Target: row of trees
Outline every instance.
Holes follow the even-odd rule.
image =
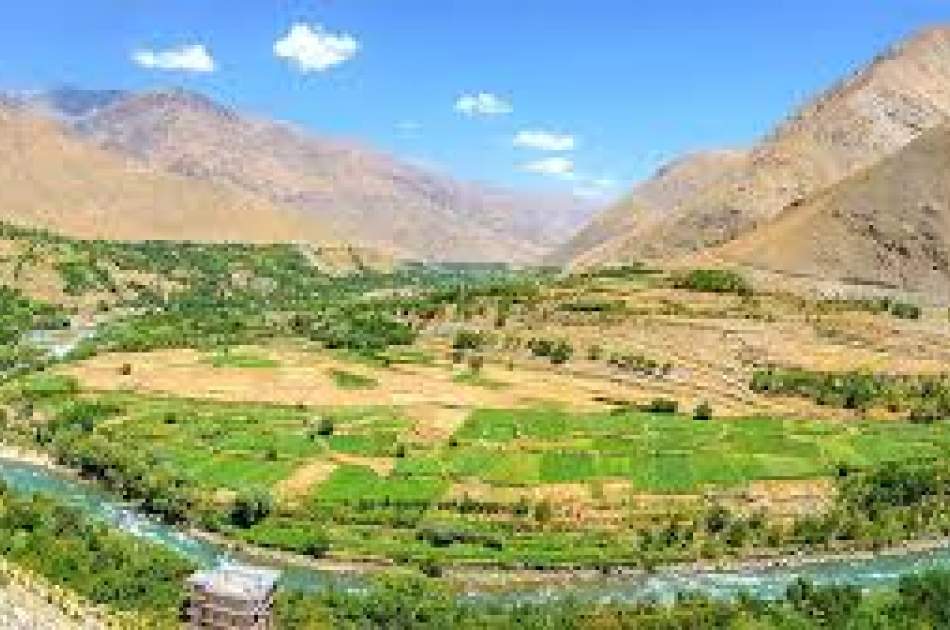
[[[950,378],[944,375],[887,375],[858,372],[824,372],[795,368],[771,367],[754,371],[750,385],[754,392],[799,396],[812,399],[818,404],[858,410],[866,410],[876,406],[885,407],[892,412],[909,411],[909,419],[918,422],[930,422],[950,417]]]
[[[884,296],[876,298],[832,298],[819,301],[817,305],[819,310],[846,311],[861,311],[875,313],[888,313],[897,318],[915,320],[920,318],[922,311],[918,305]]]
[[[700,594],[679,594],[671,605],[651,602],[588,601],[568,599],[539,602],[507,603],[492,599],[460,600],[450,589],[433,580],[388,576],[376,580],[370,588],[355,590],[331,590],[317,594],[284,593],[277,602],[278,627],[290,629],[322,627],[429,628],[571,628],[575,629],[634,628],[642,630],[682,630],[704,628],[750,628],[780,630],[894,628],[945,628],[950,618],[950,573],[936,571],[902,577],[896,589],[868,594],[853,586],[819,586],[800,580],[791,584],[780,598],[767,600],[744,596],[734,600],[714,599]]]

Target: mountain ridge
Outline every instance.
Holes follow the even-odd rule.
[[[669,259],[730,241],[775,218],[784,208],[838,182],[899,150],[927,129],[938,127],[950,120],[950,26],[930,27],[892,46],[861,69],[837,82],[792,113],[746,153],[745,158],[727,166],[710,182],[700,186],[692,197],[681,203],[661,203],[644,211],[634,195],[593,219],[608,224],[600,229],[601,237],[576,247],[577,236],[551,256],[572,266],[587,266],[640,259]],[[642,220],[651,213],[663,216],[659,221]],[[618,232],[617,226],[634,226]],[[623,223],[612,217],[624,217]]]
[[[265,199],[217,183],[193,181],[174,174],[154,169],[134,159],[111,153],[78,138],[59,122],[33,113],[23,108],[0,105],[0,220],[19,225],[48,229],[79,237],[135,240],[150,239],[262,242],[304,240],[337,245],[341,241],[323,226],[309,218],[276,206]]]
[[[345,139],[323,137],[295,125],[242,114],[199,93],[177,88],[112,94],[100,100],[77,90],[75,107],[61,90],[54,98],[36,96],[27,104],[47,110],[66,100],[74,114],[68,120],[75,133],[109,151],[128,156],[160,169],[200,181],[224,184],[290,209],[321,224],[346,241],[421,260],[534,262],[581,225],[591,211],[591,204],[558,195],[533,195],[456,180],[405,162],[385,153]],[[82,112],[83,101],[93,105]]]

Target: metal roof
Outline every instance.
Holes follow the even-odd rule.
[[[213,594],[249,600],[263,599],[272,591],[281,575],[281,571],[274,569],[235,564],[228,564],[214,569],[198,571],[188,578],[188,584],[196,586],[200,586],[206,591]]]

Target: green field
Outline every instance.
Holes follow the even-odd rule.
[[[617,513],[607,528],[557,518],[573,507],[570,495],[561,495],[558,484],[587,489],[586,495],[597,505],[598,489],[605,482],[621,482],[627,495],[702,494],[708,489],[740,487],[754,480],[834,478],[843,470],[870,470],[904,461],[945,460],[950,448],[950,424],[919,424],[903,421],[815,421],[769,418],[694,420],[690,416],[627,410],[575,414],[558,408],[473,410],[450,439],[429,444],[407,439],[414,418],[395,407],[328,408],[216,402],[135,394],[80,392],[68,378],[40,375],[22,379],[6,390],[7,401],[15,407],[29,401],[35,418],[29,425],[13,424],[23,440],[51,451],[64,462],[94,474],[112,488],[176,519],[197,519],[208,526],[261,545],[318,555],[330,550],[339,555],[382,556],[420,562],[433,555],[441,560],[555,564],[633,561],[654,543],[641,541],[639,553],[629,542],[645,521],[632,503],[616,496],[601,507]],[[278,503],[280,484],[306,465],[322,462],[329,472],[296,493],[293,503]],[[677,518],[695,528],[710,505],[701,504]],[[228,490],[241,504],[221,504],[221,490]],[[479,496],[459,495],[460,489],[481,488]],[[714,553],[697,542],[689,553]],[[663,554],[680,553],[663,546]]]
[[[695,421],[677,414],[620,413],[572,414],[552,409],[538,410],[481,410],[474,412],[456,435],[461,447],[445,455],[452,470],[486,470],[484,480],[517,483],[579,482],[607,478],[626,478],[632,480],[636,489],[645,492],[695,492],[706,486],[729,486],[759,479],[806,478],[830,475],[839,464],[860,467],[888,461],[920,457],[940,458],[950,450],[950,429],[945,425],[924,426],[901,422],[827,422],[766,418],[731,420]]]
[[[141,460],[174,473],[196,487],[207,489],[220,488],[243,491],[250,486],[267,489],[288,476],[303,462],[332,451],[371,456],[392,456],[396,438],[406,425],[406,420],[390,410],[373,408],[315,409],[271,405],[206,402],[187,399],[152,397],[121,393],[96,396],[92,399],[117,410],[111,417],[98,421],[92,431],[76,433],[75,427],[64,425],[57,430],[52,445],[76,451],[86,447],[107,445],[111,452],[136,453]],[[41,388],[51,415],[62,414],[69,403],[61,398],[50,399]],[[329,422],[333,432],[323,436],[319,427]]]
[[[214,402],[119,393],[81,396],[118,409],[111,418],[97,423],[89,436],[119,449],[133,449],[201,486],[240,489],[250,484],[269,486],[289,476],[302,462],[336,453],[394,460],[393,476],[428,488],[434,481],[480,481],[502,486],[531,486],[537,484],[627,479],[638,493],[698,492],[707,487],[733,486],[760,479],[800,479],[832,475],[839,466],[866,467],[890,461],[945,457],[950,449],[950,424],[927,425],[889,421],[813,421],[769,418],[694,420],[679,414],[654,414],[636,411],[578,414],[551,408],[509,410],[485,409],[473,411],[449,443],[398,445],[412,420],[393,408],[318,408]],[[79,394],[45,391],[43,378],[35,378],[26,385],[26,394],[58,414],[67,400]],[[345,483],[335,477],[314,491],[320,496]],[[365,486],[351,470],[354,488],[349,497],[363,495]]]

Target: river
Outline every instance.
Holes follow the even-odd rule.
[[[869,588],[893,585],[901,575],[933,568],[950,568],[950,548],[944,547],[934,550],[893,552],[858,558],[821,560],[768,567],[751,567],[734,570],[694,569],[661,569],[651,574],[616,577],[520,588],[508,593],[494,589],[487,591],[469,590],[468,597],[540,601],[569,596],[584,599],[631,601],[655,600],[671,601],[677,592],[698,592],[719,598],[731,598],[742,592],[764,598],[780,597],[790,583],[801,577],[819,584],[848,584]],[[118,502],[89,484],[37,465],[10,459],[0,459],[0,477],[14,490],[25,493],[40,492],[54,497],[113,527],[171,549],[202,567],[209,567],[241,559],[222,547],[206,542]],[[282,566],[285,572],[284,583],[287,588],[311,590],[332,584],[345,587],[360,585],[359,576],[334,573],[295,566]]]

